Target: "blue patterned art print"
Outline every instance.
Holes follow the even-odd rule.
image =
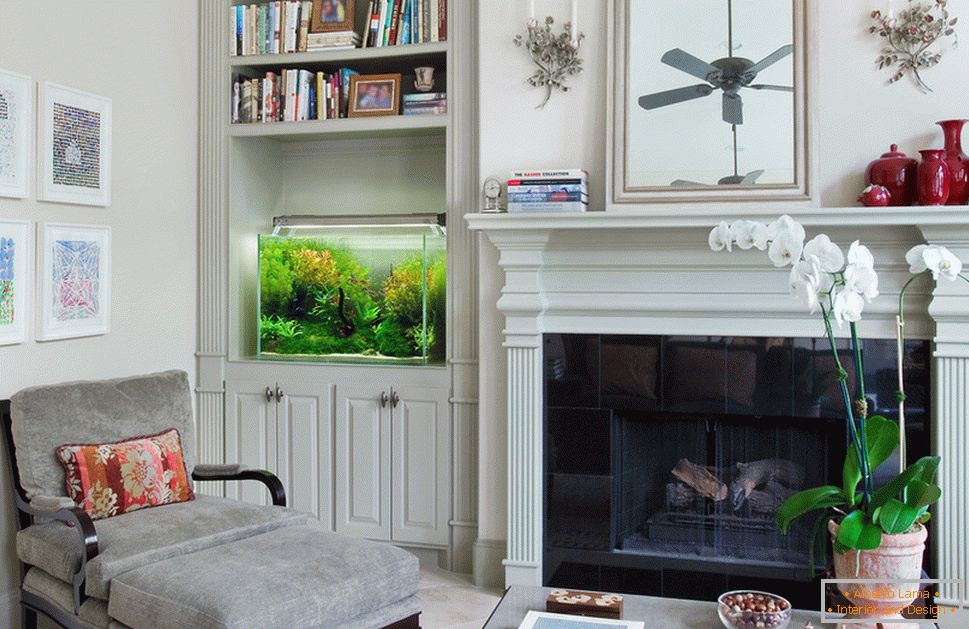
[[[55,240],[53,246],[51,309],[54,321],[64,321],[93,319],[99,316],[100,310],[99,296],[100,292],[100,244],[95,241]]]
[[[16,321],[15,298],[15,287],[14,283],[15,277],[14,261],[15,255],[15,243],[13,239],[0,237],[0,327],[13,325]]]

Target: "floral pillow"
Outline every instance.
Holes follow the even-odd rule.
[[[175,428],[157,434],[104,444],[67,444],[56,447],[56,454],[65,470],[68,496],[94,519],[101,519],[150,507],[192,500],[194,495],[189,484],[187,471],[183,458],[179,433]]]

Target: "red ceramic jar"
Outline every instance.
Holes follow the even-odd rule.
[[[945,141],[945,159],[950,171],[950,194],[946,205],[965,205],[969,199],[969,159],[962,150],[961,137],[964,124],[969,121],[963,119],[942,120],[937,123],[943,129]]]
[[[917,161],[898,151],[898,144],[892,144],[889,152],[885,153],[878,159],[871,162],[866,169],[866,185],[881,185],[888,189],[891,196],[890,206],[909,206],[914,204],[917,198]]]
[[[918,167],[918,189],[919,201],[921,205],[946,205],[950,192],[950,171],[945,159],[945,150],[932,149],[919,151],[923,158]]]

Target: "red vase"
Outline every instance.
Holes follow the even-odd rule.
[[[941,120],[937,124],[941,126],[944,133],[945,143],[944,147],[945,155],[944,159],[950,170],[950,193],[946,205],[965,205],[969,199],[969,159],[962,150],[961,143],[961,137],[964,124],[969,121],[963,119]]]
[[[890,206],[913,206],[917,199],[917,161],[898,151],[898,144],[892,144],[889,152],[882,154],[880,158],[871,162],[866,169],[866,184],[886,187],[891,195]]]
[[[950,175],[949,168],[946,162],[944,150],[933,149],[929,150],[921,150],[922,160],[918,167],[918,175],[917,180],[919,201],[921,205],[946,205],[950,192]]]

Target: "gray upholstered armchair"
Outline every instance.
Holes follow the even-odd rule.
[[[191,395],[186,373],[173,371],[119,380],[71,383],[27,389],[0,403],[12,477],[18,529],[16,547],[21,567],[22,627],[35,628],[39,612],[65,628],[100,628],[217,629],[275,627],[371,627],[417,628],[420,608],[417,597],[418,565],[415,556],[391,546],[347,538],[307,525],[308,516],[285,508],[285,493],[279,480],[269,472],[232,465],[196,465]],[[55,456],[55,448],[66,443],[105,443],[171,429],[179,429],[186,466],[195,481],[257,480],[267,486],[274,505],[265,507],[199,494],[193,500],[147,508],[95,521],[66,495],[65,474]]]

